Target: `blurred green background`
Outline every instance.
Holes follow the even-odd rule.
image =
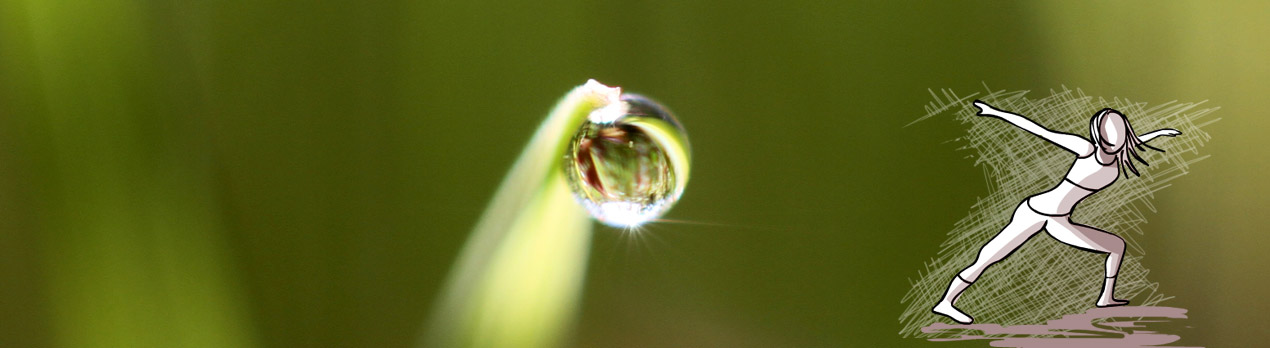
[[[598,227],[573,344],[579,347],[688,347],[983,346],[987,343],[939,344],[897,337],[900,298],[952,226],[986,190],[981,170],[948,142],[965,131],[950,119],[901,127],[924,113],[929,88],[950,88],[964,94],[991,89],[1047,91],[1055,87],[1082,88],[1088,95],[1153,103],[1210,100],[1223,120],[1207,128],[1214,137],[1193,172],[1156,196],[1157,213],[1148,217],[1145,264],[1173,305],[1190,309],[1184,343],[1213,346],[1252,346],[1270,339],[1259,323],[1270,310],[1259,268],[1270,265],[1266,234],[1255,220],[1270,196],[1263,134],[1268,128],[1270,4],[1249,2],[967,2],[551,1],[510,3],[487,1],[80,1],[0,0],[0,347],[407,347],[416,345],[445,274],[501,178],[556,98],[590,78],[657,98],[676,112],[693,142],[694,176],[681,202],[666,218],[691,222],[654,224],[635,235]]]

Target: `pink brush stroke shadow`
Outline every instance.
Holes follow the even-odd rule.
[[[956,325],[938,322],[921,329],[922,333],[938,335],[932,341],[990,340],[991,347],[1043,348],[1056,347],[1117,348],[1160,347],[1178,341],[1181,336],[1152,330],[1144,324],[1174,321],[1187,318],[1186,309],[1169,307],[1141,306],[1127,306],[1107,308],[1094,308],[1084,313],[1067,315],[1040,325],[1024,325],[1006,326],[991,324]]]

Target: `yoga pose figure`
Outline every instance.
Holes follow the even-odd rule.
[[[1096,113],[1090,121],[1091,141],[1077,135],[1052,131],[1022,116],[997,109],[977,99],[973,105],[980,109],[979,116],[997,117],[1075,154],[1076,158],[1065,177],[1052,189],[1031,196],[1023,200],[1014,211],[1010,222],[994,237],[983,246],[974,262],[954,277],[943,298],[931,309],[934,313],[946,316],[961,324],[970,324],[974,319],[953,306],[961,293],[978,278],[991,265],[1007,257],[1033,235],[1043,229],[1058,241],[1083,250],[1107,254],[1104,284],[1096,303],[1098,307],[1122,306],[1129,302],[1113,298],[1116,278],[1125,249],[1125,243],[1120,237],[1096,228],[1075,223],[1070,220],[1070,214],[1078,202],[1113,183],[1123,171],[1126,178],[1129,172],[1139,175],[1131,159],[1147,164],[1134,151],[1143,147],[1161,151],[1144,143],[1160,136],[1175,136],[1182,133],[1173,129],[1162,129],[1138,136],[1124,115],[1114,109],[1104,109]]]

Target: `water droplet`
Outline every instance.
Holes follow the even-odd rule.
[[[614,227],[629,227],[638,225],[661,216],[679,199],[687,182],[689,165],[689,145],[681,125],[663,106],[642,96],[622,93],[620,101],[592,111],[584,123],[568,144],[564,166],[567,180],[575,196],[591,215],[601,222]]]

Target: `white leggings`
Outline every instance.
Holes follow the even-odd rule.
[[[1035,211],[1025,199],[1016,209],[1010,222],[994,237],[981,248],[976,260],[958,275],[967,282],[974,282],[989,266],[1006,258],[1032,236],[1044,228],[1050,236],[1061,242],[1086,251],[1108,254],[1106,261],[1106,277],[1115,277],[1118,273],[1126,244],[1119,236],[1091,227],[1071,222],[1070,215],[1048,215]]]

